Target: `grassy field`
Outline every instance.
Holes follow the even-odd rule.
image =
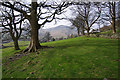
[[[19,59],[12,62],[10,62],[6,65],[3,65],[3,78],[46,78],[118,78],[118,61],[116,61],[118,58],[118,40],[112,39],[94,38],[80,37],[76,37],[78,38],[74,38],[65,40],[56,41],[52,42],[43,43],[40,45],[53,46],[54,48],[45,49],[41,49],[40,52],[40,54],[34,53],[32,53]],[[5,63],[8,59],[11,55],[12,56],[16,54],[13,54],[19,51],[14,51],[13,47],[8,47],[10,48],[4,48],[2,53],[3,57],[3,63]],[[30,42],[25,41],[27,42],[19,42],[21,50],[22,49],[23,49],[27,46],[23,46],[21,45],[26,45]],[[10,44],[4,44],[7,46],[13,43],[8,43]]]

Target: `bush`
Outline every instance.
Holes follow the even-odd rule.
[[[99,37],[104,38],[104,35],[100,35]]]
[[[99,34],[90,34],[90,37],[99,37]]]
[[[120,39],[120,33],[118,34],[114,34],[110,37],[113,39]]]
[[[98,36],[102,38],[103,38],[116,39],[120,39],[120,33],[118,34],[111,34],[113,35],[106,34],[102,35],[104,34]]]
[[[97,37],[96,34],[90,34],[90,37]]]

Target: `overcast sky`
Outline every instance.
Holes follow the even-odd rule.
[[[48,23],[45,24],[43,28],[44,29],[55,27],[59,26],[60,25],[64,25],[71,26],[72,24],[71,25],[70,21],[63,19],[65,20],[56,20],[57,22],[56,24],[54,19],[52,22]],[[71,10],[68,8],[65,10],[66,12],[60,15],[59,16],[63,18],[74,18],[76,16],[74,15],[73,15]],[[31,2],[31,0],[26,0],[28,1],[25,0],[21,0],[24,2],[28,4],[32,3]],[[58,2],[58,1],[62,1],[60,0],[54,0]],[[38,0],[38,2],[40,1],[42,0]],[[45,1],[46,0],[44,0],[44,1]],[[57,15],[57,17],[58,17],[58,16]]]
[[[70,21],[64,19],[62,20],[56,20],[57,22],[56,24],[54,19],[51,23],[46,23],[44,27],[44,29],[47,28],[55,27],[61,25],[71,26],[72,25]],[[60,17],[59,16],[62,18],[74,18],[76,16],[72,14],[74,13],[68,8],[67,8],[65,13],[64,13],[56,17]]]
[[[72,26],[73,25],[69,22],[71,21],[65,20],[57,20],[57,22],[56,24],[54,19],[52,22],[48,23],[45,24],[43,28],[44,29],[55,27],[59,26],[60,25]],[[74,18],[76,15],[72,12],[74,11],[72,11],[68,8],[67,8],[65,13],[61,14],[60,16],[63,18]],[[31,0],[21,0],[27,4],[30,4],[31,2]],[[98,25],[96,24],[94,24],[92,28],[98,28]],[[101,26],[103,26],[102,24]],[[58,1],[59,1],[60,0],[58,0]],[[72,7],[73,7],[73,6],[72,5]]]

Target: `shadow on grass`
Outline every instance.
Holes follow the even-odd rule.
[[[105,46],[116,46],[120,45],[119,40],[117,41],[112,40],[108,41],[104,40],[98,40],[100,41],[96,40],[86,40],[82,41],[81,39],[80,43],[78,42],[70,42],[72,43],[67,42],[63,44],[59,43],[60,44],[56,44],[58,45],[54,47],[57,48],[63,49],[69,47],[73,47],[73,46],[77,47],[88,46],[100,46],[98,47]]]

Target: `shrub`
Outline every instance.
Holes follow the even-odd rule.
[[[99,37],[99,34],[90,34],[90,37]]]
[[[120,33],[118,34],[113,34],[111,37],[111,38],[116,39],[120,39]]]
[[[120,39],[120,33],[118,34],[111,34],[113,35],[106,34],[102,35],[104,34],[98,36],[102,38],[103,38],[116,39]]]

